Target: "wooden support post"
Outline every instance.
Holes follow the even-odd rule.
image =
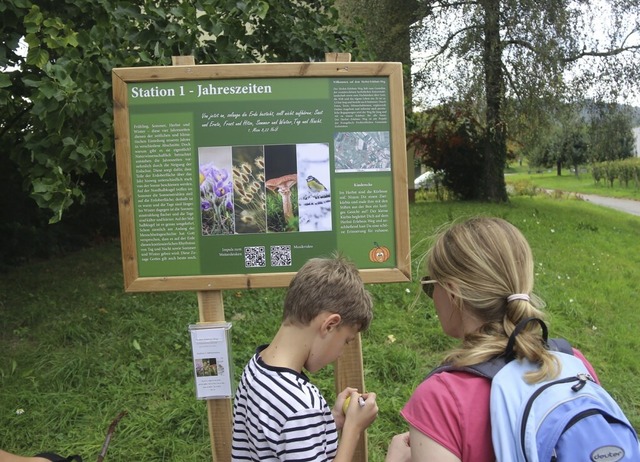
[[[334,364],[334,377],[336,390],[336,394],[340,392],[346,387],[350,387],[357,388],[361,393],[365,391],[361,342],[361,337],[359,333],[355,340],[349,343],[345,348],[342,355]],[[367,431],[365,430],[358,443],[352,462],[367,462],[368,458],[368,444]]]
[[[351,53],[325,53],[325,62],[350,62],[351,60]]]
[[[191,56],[172,56],[172,65],[176,66],[181,65],[195,65],[195,57],[190,55]]]
[[[212,449],[213,462],[231,462],[232,425],[233,421],[231,399],[209,399],[207,403],[209,430]],[[198,296],[199,318],[201,322],[225,322],[222,291],[199,291]]]

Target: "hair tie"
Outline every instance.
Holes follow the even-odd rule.
[[[528,294],[512,294],[507,297],[507,302],[510,302],[516,300],[523,300],[529,302],[530,302],[530,298]]]

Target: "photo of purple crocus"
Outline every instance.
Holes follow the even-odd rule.
[[[234,234],[233,199],[233,187],[229,172],[226,168],[219,168],[212,162],[208,162],[200,165],[199,170],[200,193],[202,224],[202,235],[209,236],[209,235],[230,234]]]

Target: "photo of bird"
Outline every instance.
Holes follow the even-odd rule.
[[[310,190],[317,192],[327,191],[327,188],[317,179],[313,176],[309,175],[306,180],[307,181],[307,185]]]

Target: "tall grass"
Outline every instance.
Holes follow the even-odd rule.
[[[124,409],[128,412],[118,425],[107,454],[106,461],[203,461],[212,459],[205,404],[195,399],[188,324],[198,321],[197,294],[189,292],[124,294],[120,252],[117,241],[54,260],[29,264],[1,276],[0,291],[0,448],[27,455],[46,450],[82,454],[87,461],[97,458],[110,422]],[[617,398],[636,427],[640,429],[640,384],[636,379],[639,369],[640,334],[639,286],[640,274],[640,219],[577,200],[561,200],[538,196],[513,198],[508,205],[449,202],[422,202],[410,205],[413,272],[414,280],[423,274],[418,263],[435,231],[446,222],[479,214],[503,217],[520,228],[531,243],[537,266],[536,292],[548,303],[551,335],[566,337],[589,357],[605,386]],[[369,285],[375,300],[375,316],[371,328],[362,335],[366,388],[377,393],[380,415],[369,431],[369,461],[382,462],[390,436],[407,428],[398,413],[413,390],[453,341],[442,334],[431,301],[420,295],[417,283]],[[236,379],[257,345],[268,342],[279,326],[284,289],[224,291],[225,316],[232,324],[232,350]],[[335,396],[332,366],[311,376],[331,402]]]

